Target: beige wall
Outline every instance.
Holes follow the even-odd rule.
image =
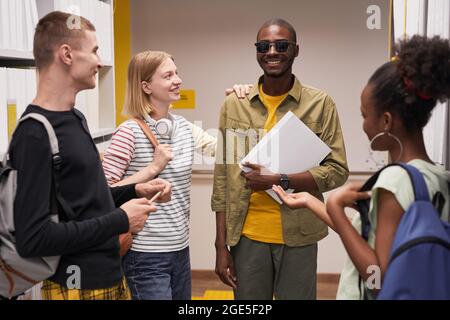
[[[368,156],[367,139],[361,128],[359,105],[360,92],[375,68],[387,60],[388,30],[387,26],[388,14],[387,0],[281,0],[277,1],[261,0],[133,0],[131,5],[132,23],[132,53],[144,50],[163,50],[173,54],[185,89],[196,89],[198,107],[194,110],[176,110],[191,121],[202,120],[204,129],[217,127],[219,110],[224,98],[224,89],[235,83],[254,83],[261,73],[255,58],[254,44],[257,31],[264,21],[273,17],[281,17],[291,22],[297,31],[300,44],[300,54],[294,65],[294,73],[305,83],[326,90],[336,102],[345,137],[351,171],[367,171],[366,160]],[[368,15],[365,10],[372,4],[381,6],[382,30],[369,30],[366,25]]]
[[[297,31],[300,44],[300,55],[294,66],[294,72],[302,82],[326,90],[336,102],[345,138],[351,171],[367,171],[367,140],[361,128],[359,105],[359,95],[368,78],[378,66],[387,59],[388,30],[387,25],[388,15],[387,0],[281,0],[277,1],[261,0],[132,0],[131,6],[132,26],[132,53],[144,50],[163,50],[173,54],[185,89],[196,89],[196,110],[174,110],[191,121],[203,120],[203,129],[216,128],[219,110],[224,98],[224,89],[235,83],[254,83],[261,73],[255,58],[254,44],[258,28],[266,19],[280,16],[292,23]],[[209,207],[212,180],[207,175],[193,178],[191,221],[191,236],[192,268],[197,269],[214,269],[213,241],[215,233],[214,216]],[[332,234],[320,243],[319,272],[340,272],[344,257],[344,251],[336,235]],[[368,30],[366,26],[368,6],[374,4],[381,6],[382,30]],[[211,165],[196,165],[197,169],[211,168]]]

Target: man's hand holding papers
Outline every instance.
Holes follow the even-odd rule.
[[[275,184],[279,184],[280,178],[280,174],[275,174],[261,165],[253,164],[247,162],[243,164],[243,166],[252,170],[247,172],[242,171],[240,175],[246,179],[246,187],[251,189],[255,191],[263,191],[271,188]]]
[[[316,166],[330,153],[331,149],[297,117],[290,110],[261,140],[247,155],[240,164],[242,171],[241,175],[247,179],[247,186],[255,191],[265,190],[270,195],[281,205],[282,202],[276,193],[272,190],[272,186],[280,184],[280,174],[295,174],[302,173]],[[289,189],[287,193],[293,192],[295,190]]]

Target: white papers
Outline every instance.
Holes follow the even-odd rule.
[[[8,0],[0,0],[0,31],[1,35],[0,40],[0,49],[10,49],[11,47],[10,45],[11,41],[10,39],[11,35],[10,26],[10,22],[9,18],[10,10],[9,8],[10,4]]]
[[[319,165],[322,160],[331,152],[331,149],[310,129],[290,111],[261,139],[261,140],[248,154],[240,163],[241,169],[245,172],[251,171],[251,169],[242,165],[246,162],[263,166],[271,172],[276,173],[291,174],[303,172]],[[282,203],[278,196],[270,189],[265,191],[274,198],[278,203]]]
[[[38,19],[36,0],[0,0],[0,50],[13,50],[31,53],[32,49],[34,32]]]
[[[33,5],[31,0],[25,0],[24,5],[24,15],[25,19],[21,23],[25,22],[25,46],[26,50],[31,51],[33,50],[34,32],[33,32],[36,26],[33,15],[32,6]],[[34,5],[36,5],[35,2]]]

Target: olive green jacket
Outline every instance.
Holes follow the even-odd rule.
[[[234,246],[239,241],[247,213],[252,190],[245,188],[245,179],[240,175],[241,170],[238,164],[263,136],[264,128],[267,117],[267,110],[260,99],[258,85],[255,85],[246,99],[239,99],[233,94],[228,96],[222,106],[219,123],[219,131],[221,135],[218,140],[214,176],[214,184],[211,204],[213,212],[226,212],[226,225],[227,245]],[[322,161],[320,166],[309,169],[317,185],[319,192],[313,194],[323,201],[322,193],[338,187],[344,184],[348,177],[345,149],[340,123],[334,102],[325,92],[308,86],[304,86],[295,78],[294,85],[276,111],[277,121],[281,120],[287,112],[291,111],[325,142],[333,151]],[[308,209],[299,209],[291,210],[284,203],[281,207],[281,214],[284,243],[290,246],[304,246],[317,242],[328,234],[327,226]],[[308,150],[299,150],[298,159]]]

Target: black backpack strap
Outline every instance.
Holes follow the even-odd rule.
[[[450,179],[447,183],[448,185],[448,190],[449,200],[450,198]],[[448,211],[447,222],[450,223],[450,212],[449,213]],[[444,213],[442,210],[442,212],[441,219]],[[449,206],[449,211],[450,211],[450,204]]]
[[[369,219],[370,199],[365,200],[360,200],[356,201],[356,206],[357,206],[361,221],[361,236],[367,241],[368,241],[371,224]],[[382,168],[370,177],[364,184],[359,191],[364,192],[372,190],[373,187],[382,171],[389,167],[395,166],[399,166],[403,168],[409,172],[405,166],[408,166],[401,163],[391,163]],[[364,288],[362,277],[359,274],[359,281],[358,281],[361,299],[366,300],[368,299],[368,294]]]
[[[59,176],[60,172],[60,168],[62,161],[61,157],[58,155],[53,156],[53,166],[52,179],[53,183],[52,190],[52,208],[51,210],[53,214],[64,213],[65,218],[69,220],[75,220],[77,216],[75,214],[64,198],[62,196],[60,190],[60,186],[59,182],[60,180]],[[61,210],[58,209],[60,205]]]
[[[432,201],[432,203],[437,212],[441,213],[441,218],[442,218],[444,206],[445,206],[445,199],[442,193],[440,192],[438,192],[434,194]]]
[[[369,232],[371,227],[369,219],[370,199],[366,200],[360,200],[356,201],[356,205],[361,219],[361,234],[364,239],[368,241]],[[378,178],[382,171],[388,167],[389,167],[395,164],[391,164],[384,167],[378,171],[367,180],[364,184],[359,191],[363,192],[370,191],[375,184]]]
[[[428,194],[423,194],[422,189],[417,189],[415,185],[421,185],[424,181],[417,174],[413,174],[412,170],[413,171],[417,172],[417,169],[409,165],[402,163],[391,163],[382,168],[369,178],[361,188],[359,191],[362,192],[370,191],[373,187],[382,171],[389,167],[395,166],[399,166],[406,170],[411,180],[412,186],[414,192],[415,198],[421,198],[428,197]],[[361,219],[362,228],[361,233],[362,236],[367,242],[370,229],[370,222],[368,218],[369,214],[370,203],[370,199],[366,200],[358,200],[356,203]]]
[[[450,181],[448,181],[448,187],[449,199],[450,197]],[[447,222],[449,222],[450,224],[450,212],[448,213]]]
[[[407,173],[410,179],[415,199],[425,201],[430,201],[427,187],[423,176],[418,169],[413,166],[409,165],[405,163],[391,163],[381,169],[372,176],[362,187],[359,191],[368,191],[372,189],[376,182],[379,176],[382,171],[389,167],[395,166],[399,166],[403,168]],[[362,225],[361,229],[361,233],[364,238],[367,242],[370,229],[370,222],[368,218],[369,212],[370,200],[361,200],[357,202],[357,207],[361,217],[361,221]],[[367,299],[367,292],[363,286],[363,294],[362,292],[363,299]],[[359,276],[359,287],[361,291],[362,280]]]

